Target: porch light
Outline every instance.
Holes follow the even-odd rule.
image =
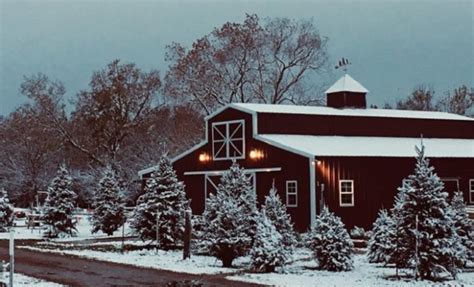
[[[199,156],[199,161],[202,162],[207,162],[211,160],[211,157],[206,153],[201,153]]]
[[[256,160],[260,159],[264,157],[264,153],[260,150],[256,149],[252,149],[254,150],[251,150],[249,155],[251,159]]]

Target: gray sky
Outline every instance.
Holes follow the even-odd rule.
[[[134,62],[142,69],[158,68],[163,76],[167,66],[164,60],[165,46],[173,41],[183,43],[188,46],[195,40],[227,21],[242,21],[247,13],[255,13],[262,17],[314,18],[321,34],[329,37],[329,52],[334,63],[342,56],[349,58],[352,63],[349,73],[371,91],[368,97],[369,104],[382,104],[407,95],[418,84],[431,85],[439,95],[462,84],[474,86],[474,1],[254,1],[33,1],[20,1],[0,0],[0,114],[6,115],[27,100],[18,93],[23,76],[41,72],[64,82],[70,96],[87,87],[92,71],[100,69],[117,57],[125,62]],[[335,81],[340,74],[334,73],[330,81]]]

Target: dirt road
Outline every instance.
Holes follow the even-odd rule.
[[[168,286],[183,287],[206,286],[259,286],[259,285],[227,280],[221,275],[195,275],[148,268],[143,268],[126,265],[86,259],[73,256],[36,252],[17,248],[15,251],[15,271],[30,276],[50,281],[73,286]],[[4,240],[0,240],[0,259],[8,262],[8,241]],[[16,245],[23,245],[31,243],[31,241],[21,240],[17,240]]]

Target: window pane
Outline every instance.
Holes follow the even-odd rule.
[[[352,199],[352,195],[350,194],[341,194],[341,204],[351,204],[351,205],[353,204]]]
[[[287,205],[292,206],[296,205],[297,203],[297,198],[296,194],[288,194],[287,199]]]

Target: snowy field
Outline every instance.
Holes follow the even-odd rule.
[[[14,279],[13,284],[16,287],[30,286],[41,287],[60,287],[65,285],[63,285],[31,277],[17,273],[15,273],[13,279]],[[4,277],[0,275],[0,282],[7,284],[9,284],[9,279],[8,275]]]
[[[249,257],[242,257],[235,261],[234,268],[221,268],[221,262],[212,257],[206,256],[194,256],[189,260],[182,260],[182,251],[143,250],[139,251],[130,251],[123,254],[119,252],[107,252],[88,250],[64,250],[74,248],[72,244],[64,243],[50,243],[40,248],[26,246],[21,248],[45,252],[74,255],[86,258],[118,263],[196,274],[227,274],[229,279],[264,284],[280,286],[344,286],[350,282],[350,286],[426,286],[474,286],[474,272],[460,274],[457,281],[452,280],[440,282],[423,281],[417,282],[404,279],[394,280],[395,269],[368,263],[365,255],[355,255],[355,269],[349,272],[330,272],[317,270],[317,264],[312,260],[310,250],[300,248],[294,257],[293,263],[275,273],[264,274],[260,273],[254,273],[246,271],[249,263]],[[107,244],[119,248],[121,242],[111,242]],[[92,246],[107,245],[104,243],[97,243]],[[138,241],[132,244],[142,244]]]
[[[117,238],[122,237],[122,229],[116,231],[112,236],[108,236],[100,231],[96,233],[92,234],[88,215],[76,215],[77,223],[77,235],[74,237],[69,237],[63,238],[53,239],[53,241],[62,242],[71,242],[89,239],[112,238]],[[25,224],[25,219],[21,220],[15,220],[16,227],[14,227],[15,233],[15,239],[37,239],[35,240],[43,239],[43,234],[45,230],[40,227],[35,227],[35,229],[28,229]],[[0,239],[9,239],[10,235],[9,232],[0,232]],[[128,224],[125,224],[125,236],[130,236],[130,229]]]

